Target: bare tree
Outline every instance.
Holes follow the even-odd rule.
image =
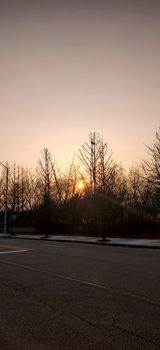
[[[5,208],[5,197],[6,181],[6,174],[4,169],[3,168],[2,173],[0,179],[0,211],[3,211]]]
[[[95,133],[90,133],[89,138],[89,142],[85,142],[81,147],[79,150],[78,157],[81,162],[83,165],[86,175],[89,179],[90,183],[90,188],[94,194],[97,186],[98,165],[100,160],[101,150],[100,144],[101,142],[100,136],[98,135],[94,132]]]
[[[51,155],[48,149],[46,148],[45,147],[41,153],[41,158],[39,158],[38,162],[38,166],[36,170],[38,175],[38,179],[41,181],[43,188],[43,199],[45,203],[49,202],[51,195],[51,184],[53,176],[53,171],[52,164]]]
[[[155,136],[156,136],[155,140],[152,146],[147,146],[148,152],[148,159],[146,159],[142,162],[143,176],[147,183],[148,183],[148,187],[152,187],[152,199],[154,196],[154,205],[156,209],[160,209],[160,126],[157,132]]]
[[[145,173],[154,184],[159,187],[160,185],[160,126],[158,132],[156,132],[156,138],[152,146],[147,146],[149,158],[148,159],[143,161],[142,165]]]
[[[38,183],[42,191],[42,198],[41,196],[42,202],[44,219],[45,233],[46,237],[48,237],[48,233],[50,229],[51,215],[51,194],[52,186],[53,170],[51,156],[49,150],[46,148],[44,148],[41,154],[41,158],[39,158],[38,163],[37,171],[38,179],[37,183]]]

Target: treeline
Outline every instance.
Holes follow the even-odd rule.
[[[37,231],[46,235],[50,234],[65,233],[76,233],[97,234],[102,235],[104,240],[107,235],[116,234],[134,234],[145,231],[153,228],[155,224],[154,217],[160,208],[160,128],[156,134],[154,144],[148,147],[148,157],[136,168],[130,170],[128,174],[125,173],[121,165],[115,161],[111,150],[107,143],[103,141],[102,137],[95,133],[91,133],[88,140],[80,148],[77,155],[67,167],[65,171],[59,169],[51,154],[47,148],[43,149],[34,172],[25,169],[17,164],[9,165],[8,208],[8,227],[11,230],[19,225],[23,227],[34,227]],[[5,169],[0,179],[0,209],[1,215],[0,220],[2,221],[5,203],[6,187]]]

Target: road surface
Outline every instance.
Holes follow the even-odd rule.
[[[69,243],[49,242],[45,241],[9,240],[0,239],[0,349],[7,350],[58,350],[69,349],[80,350],[90,349],[95,350],[118,349],[160,349],[160,250],[112,247]]]

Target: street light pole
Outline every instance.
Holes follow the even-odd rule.
[[[0,163],[4,168],[6,172],[6,180],[5,195],[5,204],[4,219],[4,236],[8,235],[7,234],[7,218],[8,202],[8,188],[9,172],[9,168],[1,162]]]

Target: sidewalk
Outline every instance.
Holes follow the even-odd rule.
[[[58,235],[50,236],[46,239],[43,235],[31,235],[23,234],[25,235],[19,234],[17,234],[13,236],[7,234],[7,238],[14,239],[22,239],[43,240],[51,241],[66,242],[71,242],[80,243],[95,244],[111,246],[131,247],[142,248],[147,248],[160,249],[160,238],[159,240],[147,239],[143,239],[123,238],[113,238],[107,237],[106,242],[103,242],[101,238],[96,237],[92,236],[79,236],[73,235],[75,236],[67,235]],[[0,235],[0,238],[4,238],[4,235]]]

